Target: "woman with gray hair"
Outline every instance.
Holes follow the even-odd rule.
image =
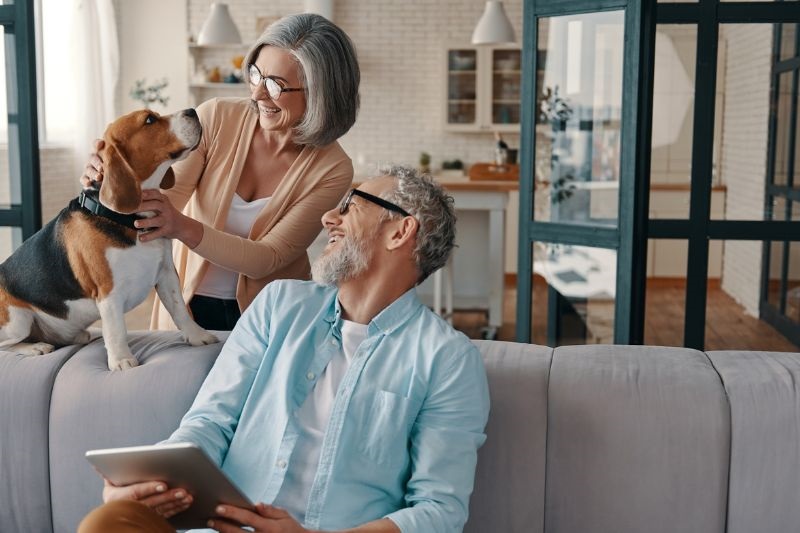
[[[339,27],[317,14],[288,15],[269,26],[249,51],[243,65],[244,78],[250,83],[250,98],[216,98],[203,103],[196,110],[204,130],[198,148],[185,160],[174,165],[176,184],[170,191],[144,190],[140,211],[157,211],[157,216],[136,222],[138,227],[152,230],[139,236],[143,242],[162,237],[177,239],[172,255],[183,287],[183,295],[199,325],[210,330],[230,330],[242,312],[266,284],[276,279],[310,279],[310,266],[306,250],[320,231],[322,214],[335,206],[349,188],[354,175],[351,160],[336,141],[354,125],[359,105],[360,72],[353,43]],[[102,180],[102,161],[93,154],[82,178],[84,186]],[[174,324],[158,300],[151,319],[152,329],[174,329]]]

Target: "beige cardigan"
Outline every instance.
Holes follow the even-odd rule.
[[[179,211],[205,224],[202,241],[192,250],[178,240],[173,241],[173,258],[181,282],[184,301],[189,302],[211,262],[222,267],[239,272],[236,294],[240,309],[244,310],[267,283],[276,279],[310,279],[310,266],[306,250],[320,232],[322,214],[336,206],[351,185],[353,176],[352,162],[337,142],[321,148],[305,146],[280,182],[271,199],[256,219],[248,239],[222,232],[259,117],[248,99],[234,98],[217,98],[203,103],[196,109],[204,129],[199,146],[187,159],[174,165],[176,183],[173,188],[164,192]],[[157,297],[151,319],[151,329],[175,329],[175,324]]]

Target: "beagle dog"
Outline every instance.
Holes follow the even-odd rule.
[[[144,301],[153,287],[188,343],[194,346],[218,342],[217,338],[196,324],[189,314],[181,295],[178,278],[172,259],[170,239],[157,239],[144,243],[139,241],[133,222],[136,218],[154,216],[153,212],[134,214],[141,201],[142,189],[173,187],[175,180],[171,165],[187,156],[199,143],[202,130],[195,109],[187,109],[169,116],[161,116],[149,110],[135,111],[110,123],[103,137],[105,145],[100,154],[104,164],[104,178],[99,191],[84,191],[44,227],[21,245],[0,267],[0,349],[26,355],[49,353],[57,345],[89,342],[90,335],[86,328],[100,317],[110,370],[131,368],[138,364],[128,345],[124,314]]]

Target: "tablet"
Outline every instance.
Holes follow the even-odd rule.
[[[217,516],[214,510],[218,504],[227,504],[243,508],[254,509],[253,503],[235,486],[202,449],[192,443],[174,443],[157,445],[91,450],[85,454],[88,461],[104,476],[115,485],[125,485],[145,481],[163,481],[170,489],[183,488],[193,497],[193,502],[187,510],[172,517],[168,520],[177,529],[206,528],[208,520]]]

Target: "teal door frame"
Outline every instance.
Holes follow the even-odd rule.
[[[0,5],[0,24],[4,29],[7,107],[8,113],[8,169],[11,188],[18,187],[20,202],[0,207],[0,227],[20,227],[23,241],[40,229],[42,216],[41,205],[40,172],[38,134],[34,4],[33,0],[15,0],[14,4]]]
[[[570,244],[615,249],[617,254],[614,342],[622,344],[639,344],[643,343],[648,220],[653,69],[655,37],[655,0],[526,0],[524,4],[523,45],[523,68],[519,230],[516,337],[519,342],[531,342],[532,276],[532,249],[534,241]],[[534,170],[536,106],[537,36],[539,18],[625,9],[621,139],[618,219],[616,227],[539,221],[532,219],[535,190]]]

